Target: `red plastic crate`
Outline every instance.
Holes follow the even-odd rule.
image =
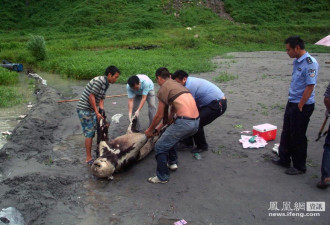
[[[266,124],[262,124],[254,126],[253,127],[253,136],[257,135],[267,141],[274,140],[276,139],[277,128],[278,127],[271,124],[265,123]]]

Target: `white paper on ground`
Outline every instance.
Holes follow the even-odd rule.
[[[248,142],[250,141],[248,140],[254,136],[241,135],[241,139],[239,139],[239,142],[242,143],[243,148],[261,148],[266,146],[267,144],[267,142],[262,138],[258,136],[255,139],[256,142],[252,143]]]

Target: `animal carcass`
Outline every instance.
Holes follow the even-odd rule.
[[[106,124],[105,120],[101,119],[98,130],[98,137],[100,134],[100,140],[98,148],[99,153],[99,157],[95,160],[91,168],[94,176],[101,178],[106,178],[113,179],[112,175],[129,164],[141,160],[151,152],[158,137],[154,137],[148,139],[144,133],[134,133],[128,132],[127,134],[120,136],[109,142],[107,140],[107,135],[106,135],[108,127]],[[136,123],[136,118],[134,118],[129,126],[133,131]]]

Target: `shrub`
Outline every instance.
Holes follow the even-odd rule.
[[[0,85],[12,85],[17,83],[19,79],[19,74],[17,72],[13,72],[8,70],[1,67],[0,68]]]
[[[45,59],[47,54],[46,48],[45,41],[43,36],[38,36],[31,35],[31,37],[29,41],[27,43],[27,48],[30,52],[35,58],[35,59],[39,61]]]
[[[1,86],[0,89],[0,108],[9,107],[19,104],[22,102],[22,94],[20,94],[18,89],[17,87],[13,87]]]

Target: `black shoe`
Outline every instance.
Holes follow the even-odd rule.
[[[330,181],[328,181],[320,180],[322,181],[318,182],[316,186],[321,189],[326,189],[329,185],[330,187]]]
[[[284,172],[289,175],[297,175],[301,174],[306,173],[306,169],[304,170],[299,170],[293,167],[288,169]]]
[[[200,153],[208,150],[208,148],[202,148],[196,147],[190,151],[192,152],[190,153]]]
[[[276,159],[272,159],[272,162],[276,165],[286,168],[290,168],[290,162],[289,164],[285,163],[282,162],[281,159],[277,159],[276,161]]]
[[[180,143],[180,141],[177,145],[177,150],[182,151],[188,150],[186,151],[191,150],[193,149],[193,146],[187,145],[183,143]]]

